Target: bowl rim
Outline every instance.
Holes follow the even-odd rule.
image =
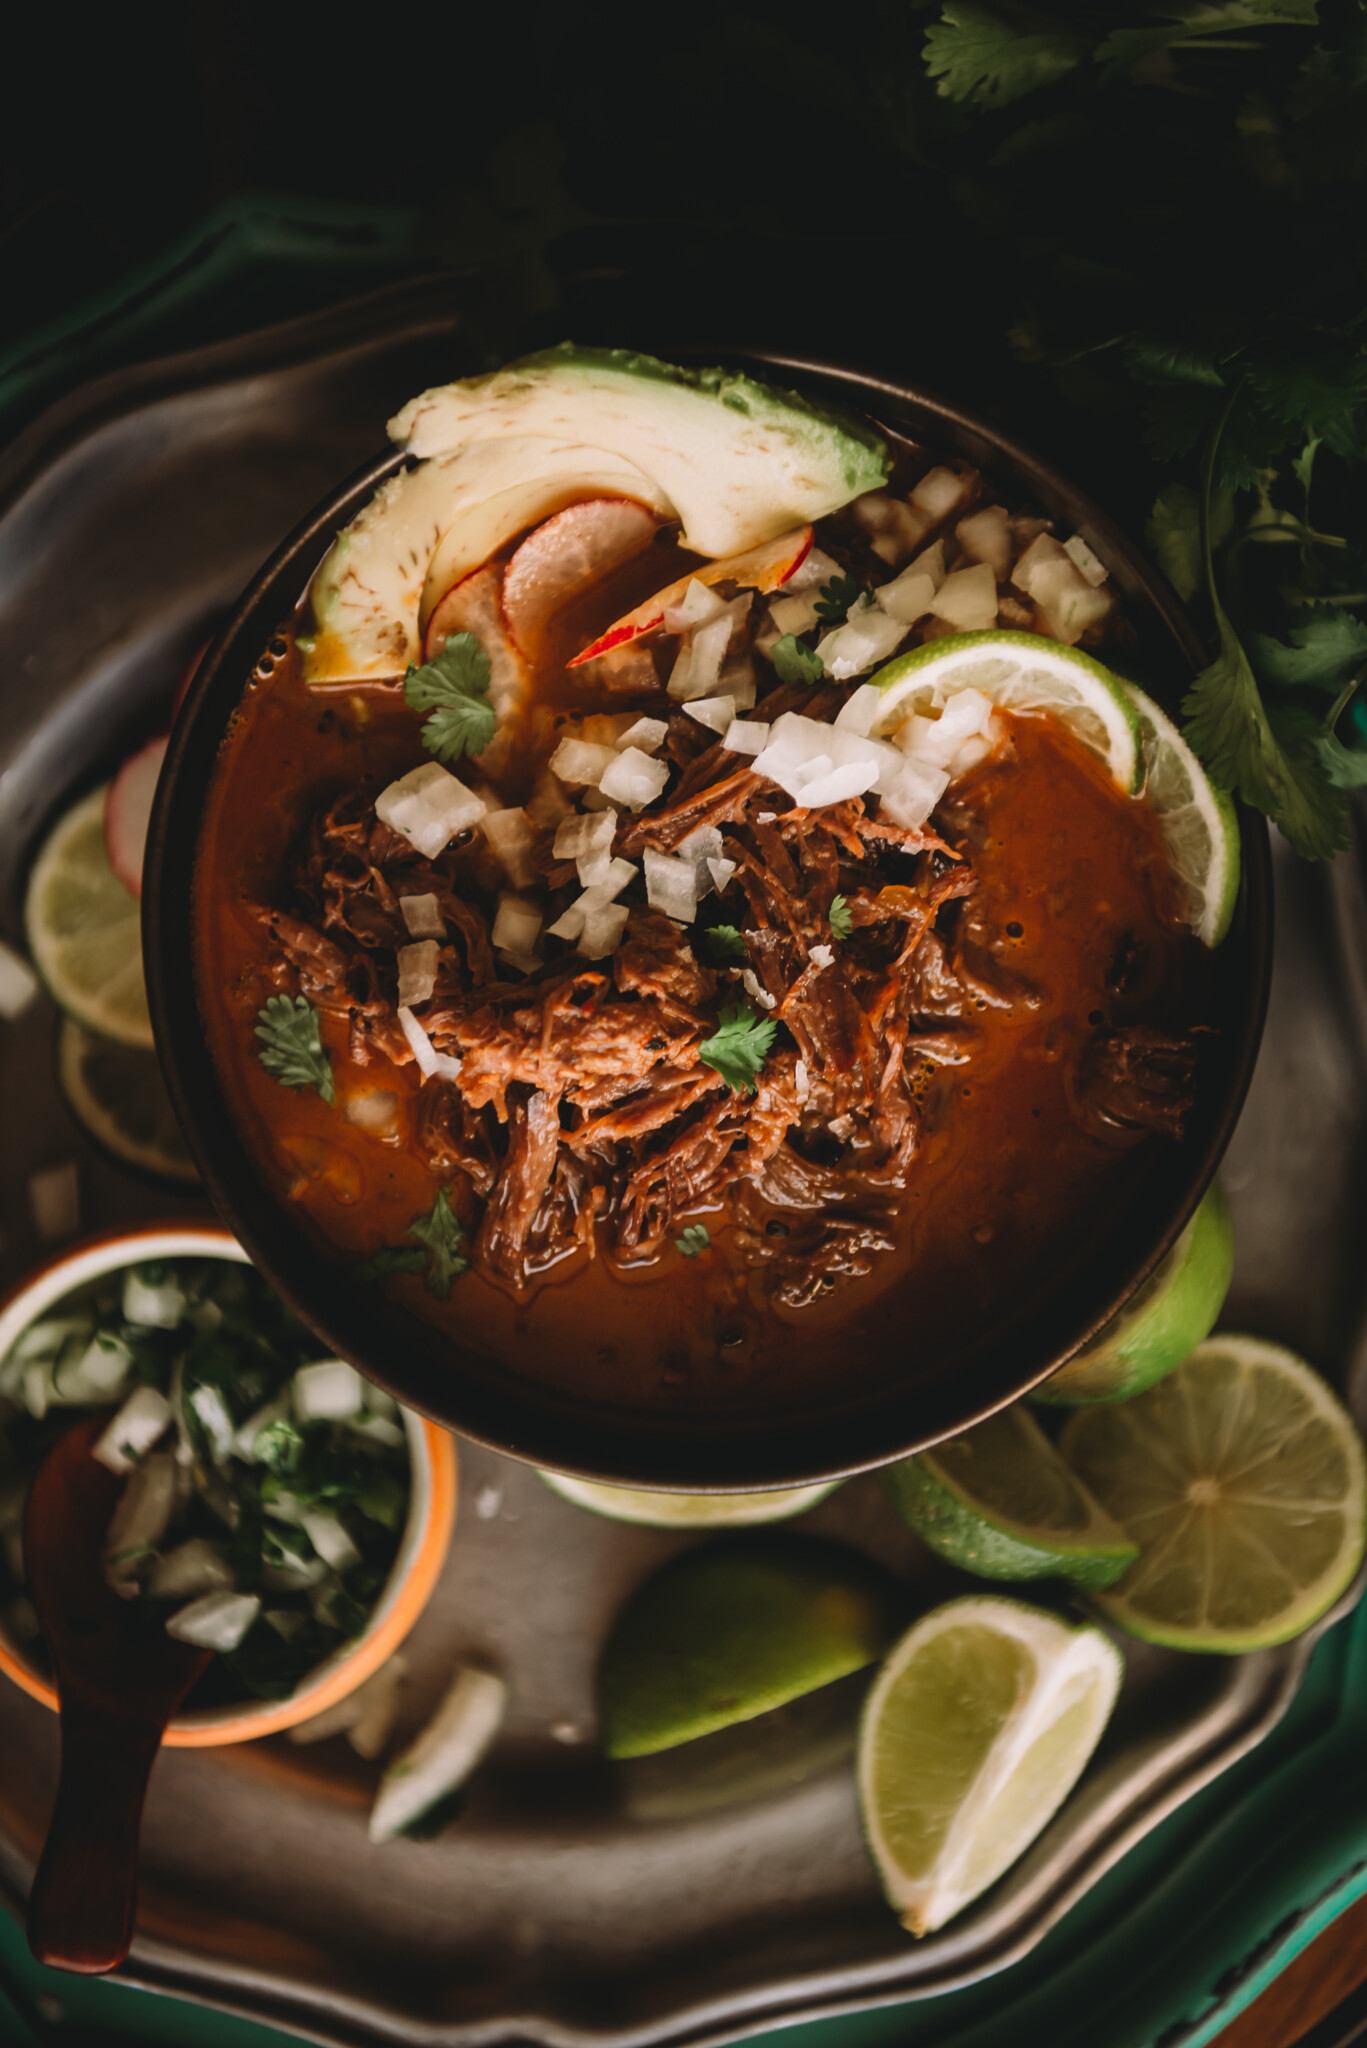
[[[172,1101],[215,1205],[250,1249],[255,1263],[321,1338],[404,1403],[500,1453],[600,1483],[698,1493],[766,1490],[844,1478],[919,1451],[1011,1404],[1093,1337],[1156,1268],[1200,1202],[1231,1136],[1253,1072],[1271,980],[1271,857],[1265,819],[1239,804],[1244,866],[1233,932],[1213,959],[1212,984],[1222,989],[1220,1078],[1212,1072],[1178,1162],[1146,1167],[1119,1223],[1014,1319],[984,1332],[930,1379],[840,1401],[838,1392],[800,1413],[731,1409],[715,1424],[709,1415],[590,1400],[520,1376],[365,1289],[351,1285],[264,1187],[206,1050],[194,958],[191,886],[203,797],[223,736],[265,646],[292,608],[333,537],[407,456],[392,449],[358,469],[306,517],[253,578],[201,664],[172,733],[151,820],[143,901],[143,937],[153,1027]],[[1199,640],[1170,587],[1106,513],[1032,451],[985,420],[924,390],[831,361],[753,349],[675,350],[674,360],[727,362],[796,381],[839,400],[905,437],[977,460],[1087,536],[1130,601],[1161,678],[1143,667],[1145,687],[1170,698],[1176,669],[1188,679],[1203,658]]]
[[[362,1634],[318,1664],[286,1701],[237,1702],[178,1715],[166,1726],[163,1747],[193,1748],[226,1745],[281,1732],[335,1705],[375,1673],[409,1633],[433,1592],[444,1565],[454,1525],[458,1486],[457,1454],[452,1434],[408,1409],[404,1414],[410,1461],[410,1510],[390,1574]],[[29,1325],[75,1288],[146,1258],[210,1257],[245,1265],[253,1262],[231,1231],[216,1223],[176,1221],[101,1232],[59,1249],[0,1296],[0,1360]],[[32,1698],[53,1711],[61,1711],[57,1688],[31,1665],[6,1628],[0,1622],[0,1671]]]

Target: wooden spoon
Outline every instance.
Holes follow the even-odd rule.
[[[148,1781],[166,1726],[214,1653],[173,1640],[139,1602],[122,1599],[107,1584],[101,1568],[102,1548],[123,1481],[90,1454],[108,1418],[99,1416],[73,1426],[56,1444],[36,1474],[29,1491],[24,1532],[25,1563],[37,1613],[52,1660],[60,1704],[61,1770],[55,1809],[28,1903],[28,1940],[36,1959],[59,1968],[92,1974],[110,1971],[125,1958],[131,1942],[135,1913],[139,1824]]]

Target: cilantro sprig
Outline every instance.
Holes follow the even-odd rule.
[[[829,911],[829,924],[833,936],[840,940],[848,939],[851,935],[853,928],[852,914],[847,899],[841,894],[837,894],[832,899]]]
[[[824,673],[824,663],[815,650],[791,633],[781,638],[770,651],[770,657],[780,683],[810,685],[821,679]]]
[[[465,1230],[449,1203],[448,1189],[442,1187],[431,1210],[411,1221],[406,1234],[420,1240],[420,1246],[384,1246],[354,1270],[355,1277],[363,1281],[377,1281],[395,1274],[424,1271],[427,1288],[437,1299],[447,1299],[453,1280],[468,1269],[470,1261],[464,1254]]]
[[[466,755],[477,755],[492,741],[497,717],[488,697],[491,668],[489,657],[474,634],[466,631],[449,636],[440,652],[430,662],[409,668],[404,679],[404,697],[411,710],[432,712],[420,731],[424,746],[440,760],[451,764]]]
[[[280,995],[270,998],[258,1013],[255,1035],[261,1042],[259,1057],[263,1069],[282,1085],[291,1088],[314,1088],[329,1106],[335,1101],[331,1065],[321,1043],[318,1011],[304,998]]]
[[[854,576],[841,572],[821,586],[816,606],[817,616],[827,623],[833,624],[843,621],[850,609],[862,595],[862,587]]]
[[[700,1060],[714,1069],[735,1093],[747,1095],[755,1092],[757,1077],[772,1046],[776,1031],[775,1020],[760,1016],[747,1004],[721,1008],[716,1032],[699,1047]]]
[[[705,1226],[698,1224],[685,1226],[679,1237],[675,1239],[676,1248],[686,1257],[697,1257],[710,1246],[710,1234]]]
[[[743,935],[737,926],[718,924],[704,930],[702,936],[709,959],[713,965],[746,965],[748,957]]]

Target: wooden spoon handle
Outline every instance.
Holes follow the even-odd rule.
[[[61,1770],[55,1809],[30,1896],[27,1920],[29,1946],[39,1962],[75,1972],[97,1974],[113,1970],[129,1952],[135,1918],[139,1827],[147,1786],[165,1726],[115,1718],[77,1700],[63,1703],[61,1715]]]

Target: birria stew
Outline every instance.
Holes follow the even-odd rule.
[[[734,375],[672,371],[648,358],[566,349],[423,395],[390,428],[411,458],[340,537],[260,660],[223,744],[206,803],[194,881],[197,986],[209,1044],[243,1138],[264,1180],[350,1273],[514,1372],[593,1396],[684,1408],[762,1402],[794,1388],[911,1377],[1039,1296],[1114,1213],[1151,1147],[1180,1139],[1198,1084],[1207,962],[1218,919],[1195,882],[1201,806],[1158,801],[1154,744],[1182,747],[1157,708],[1110,673],[1129,652],[1124,612],[1093,549],[969,468]]]

